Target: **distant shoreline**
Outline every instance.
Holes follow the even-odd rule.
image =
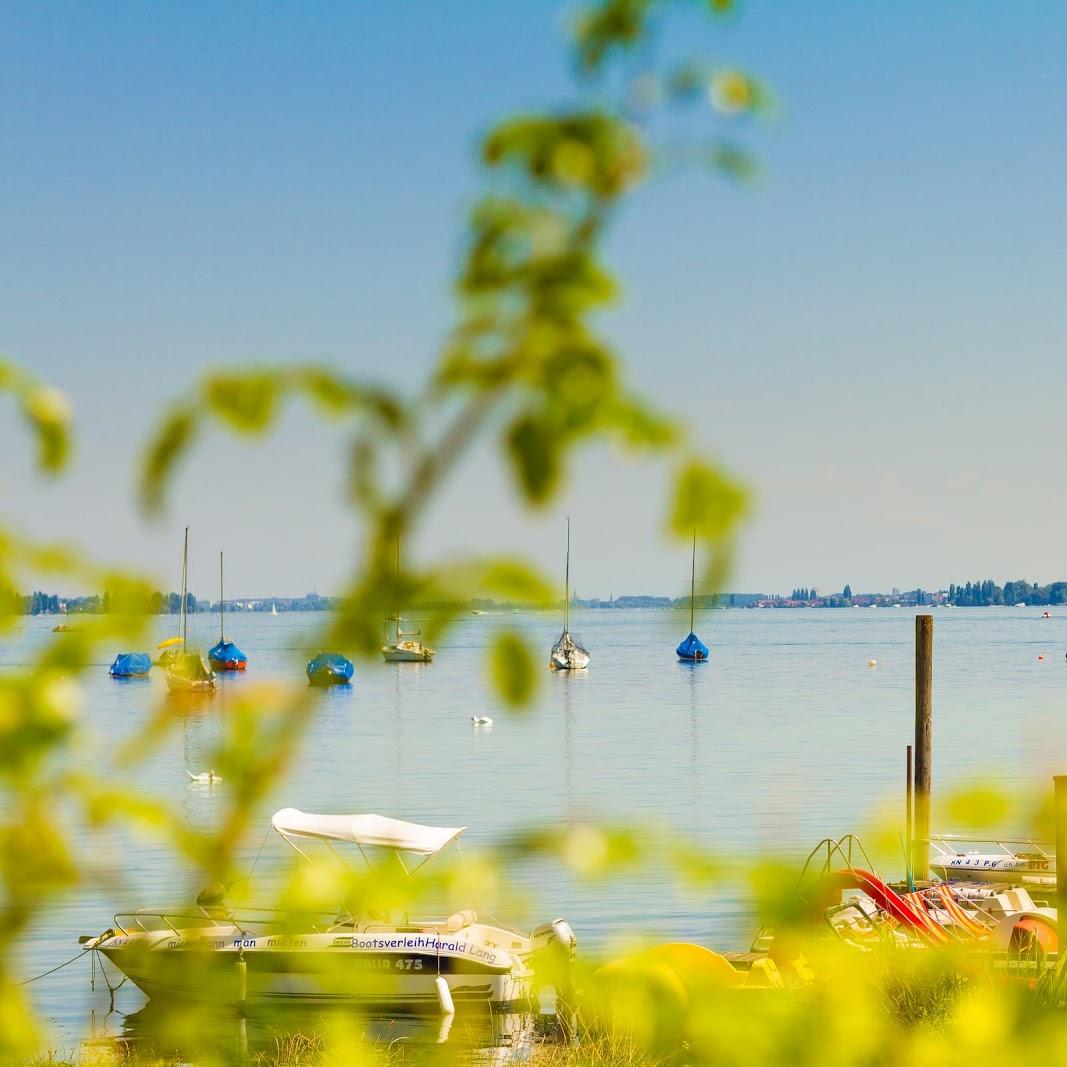
[[[775,610],[856,608],[1015,607],[1049,608],[1064,605],[1067,600],[1026,599],[1010,603],[956,603],[948,599],[947,593],[923,593],[920,600],[913,591],[906,594],[863,594],[848,598],[837,596],[802,599],[777,595],[728,593],[695,597],[695,609],[705,611],[733,608]],[[227,600],[225,609],[228,614],[278,614],[338,611],[343,607],[343,598],[317,597],[311,598],[264,598]],[[525,612],[548,613],[559,611],[562,603],[503,602],[476,599],[457,603],[435,603],[412,606],[414,612],[442,612],[475,616]],[[572,599],[572,608],[587,611],[641,610],[677,611],[690,609],[689,597],[621,596],[606,601],[599,599]],[[30,610],[16,610],[13,614],[23,617],[63,617],[107,614],[111,607],[105,607],[102,598],[93,597],[67,601],[60,598],[43,606],[39,604]],[[197,601],[188,607],[189,614],[218,614],[219,602]],[[147,610],[143,613],[152,617],[177,616],[178,611],[165,610]]]

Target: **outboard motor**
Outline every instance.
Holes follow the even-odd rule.
[[[573,969],[577,940],[569,923],[563,919],[557,919],[533,929],[531,935],[532,953],[531,962],[535,977],[534,993],[539,996],[546,987],[553,989],[555,1002],[555,1018],[565,1040],[569,1042],[574,1040],[576,1033],[575,998],[573,976]]]

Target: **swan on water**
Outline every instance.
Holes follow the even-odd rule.
[[[214,772],[214,770],[210,770],[196,774],[186,770],[186,773],[190,781],[199,784],[212,784],[222,781],[222,777]]]

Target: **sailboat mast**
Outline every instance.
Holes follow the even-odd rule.
[[[187,650],[187,592],[188,584],[187,580],[188,554],[188,527],[185,527],[184,536],[180,615],[180,620],[183,655]]]
[[[399,591],[400,575],[400,535],[398,531],[396,538],[395,551],[395,569],[394,602],[395,643],[399,645],[400,639]]]
[[[570,517],[567,515],[566,559],[565,570],[565,589],[564,612],[564,632],[569,631],[569,565],[570,543]]]
[[[693,537],[691,571],[691,620],[690,633],[695,632],[695,549],[696,535],[694,530]]]
[[[224,629],[224,587],[223,564],[223,554],[220,550],[220,643],[225,642]]]

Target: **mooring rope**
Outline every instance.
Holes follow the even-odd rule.
[[[36,976],[17,983],[15,985],[20,986],[31,983],[55,973],[71,964],[79,959],[83,958],[86,954],[86,950],[81,950],[78,954],[57,966],[43,973]]]

